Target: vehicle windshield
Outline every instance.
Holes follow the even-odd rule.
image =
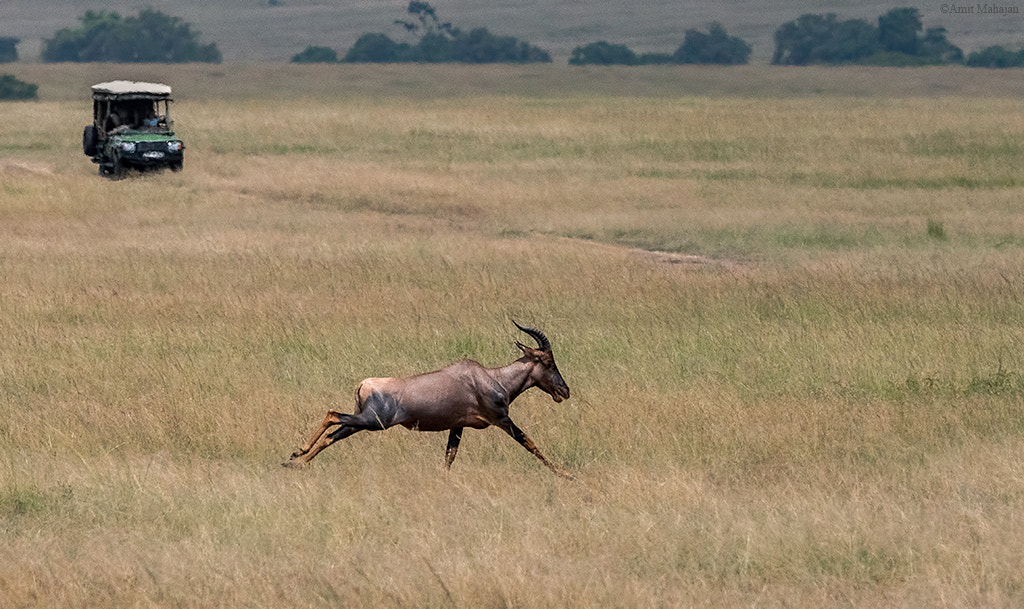
[[[102,126],[107,133],[119,133],[127,131],[141,131],[160,132],[167,131],[169,127],[168,116],[169,110],[167,100],[138,99],[110,100],[107,104]]]

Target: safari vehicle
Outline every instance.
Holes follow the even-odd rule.
[[[184,143],[175,135],[169,113],[171,98],[171,88],[165,84],[125,81],[111,81],[92,86],[93,106],[93,124],[85,127],[83,134],[83,150],[99,167],[100,174],[119,179],[131,168],[142,171],[169,167],[173,172],[182,170]]]

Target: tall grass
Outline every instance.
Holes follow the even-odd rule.
[[[180,102],[177,125],[188,146],[185,171],[105,181],[77,150],[81,103],[10,104],[0,114],[0,527],[0,595],[12,606],[587,606],[1020,605],[1024,393],[1020,149],[1024,119],[1018,101],[976,98],[969,122],[949,99],[542,96],[305,99],[272,96]],[[450,474],[442,469],[443,436],[399,431],[359,434],[334,446],[299,474],[277,467],[331,407],[348,408],[360,377],[418,373],[467,356],[495,366],[515,358],[513,319],[545,329],[574,398],[556,406],[539,392],[524,395],[512,415],[550,458],[579,474],[578,485],[557,480],[509,438],[494,429],[469,432]]]

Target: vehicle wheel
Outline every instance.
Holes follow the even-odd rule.
[[[178,172],[182,171],[183,167],[183,161],[181,162],[170,163],[170,169],[174,172]]]
[[[112,163],[100,164],[99,169],[99,174],[113,180],[119,180],[123,178],[125,174],[126,168],[118,162],[116,161]]]
[[[97,132],[95,126],[89,125],[84,128],[83,135],[83,150],[85,155],[90,156],[95,156],[97,152],[97,145],[98,141]]]

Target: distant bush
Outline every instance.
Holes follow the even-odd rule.
[[[569,65],[624,65],[628,66],[662,64],[742,64],[747,63],[752,47],[740,38],[728,36],[723,26],[716,22],[711,25],[707,34],[693,29],[687,30],[682,44],[673,54],[651,53],[639,55],[624,45],[599,41],[574,48]]]
[[[121,17],[117,12],[97,11],[88,11],[80,19],[81,25],[77,29],[60,29],[52,39],[43,40],[42,60],[46,62],[114,62],[121,63],[144,62],[168,63],[201,62],[219,63],[223,58],[215,44],[201,45],[198,40],[198,34],[192,31],[191,26],[179,19],[146,7],[137,16]]]
[[[630,66],[639,64],[639,57],[625,45],[619,44],[612,44],[605,41],[599,41],[582,46],[577,46],[573,51],[568,64],[573,65],[625,65]]]
[[[470,63],[542,63],[551,61],[550,53],[511,36],[500,36],[492,34],[485,28],[476,28],[465,34],[456,28],[453,33],[449,46],[454,51],[452,55],[454,61]]]
[[[517,63],[550,62],[552,57],[547,52],[510,36],[496,36],[484,28],[477,28],[467,32],[439,20],[435,9],[426,2],[412,1],[406,11],[416,19],[410,21],[396,20],[395,24],[403,27],[406,32],[417,39],[416,44],[400,43],[381,33],[364,33],[342,58],[343,62],[487,63]]]
[[[671,64],[675,62],[672,54],[664,53],[645,53],[638,56],[638,65],[656,65]]]
[[[935,62],[925,57],[898,52],[884,51],[880,51],[858,61],[857,65],[884,67],[917,67],[936,64]]]
[[[354,44],[346,53],[342,60],[343,62],[358,63],[386,63],[414,61],[410,45],[406,43],[397,43],[383,33],[367,33],[360,36]]]
[[[2,75],[0,78],[0,99],[5,100],[19,100],[34,99],[37,97],[38,85],[25,82],[20,80],[12,75]]]
[[[813,14],[805,14],[780,26],[774,34],[775,48],[772,63],[778,65],[805,65],[823,63],[836,64],[857,62],[881,50],[877,28],[866,21],[857,19],[844,21],[839,21],[834,13],[825,15]]]
[[[925,29],[925,34],[921,39],[918,56],[927,58],[931,64],[962,63],[964,59],[963,51],[947,39],[947,32],[945,28],[937,27]]]
[[[771,63],[779,65],[848,64],[907,66],[959,63],[963,60],[962,51],[947,40],[945,28],[929,28],[921,36],[922,24],[917,8],[895,8],[879,17],[877,26],[860,19],[840,21],[835,14],[803,14],[798,19],[783,24],[775,32],[775,49]]]
[[[990,46],[979,51],[971,53],[965,61],[966,65],[973,67],[996,68],[1003,68],[1024,67],[1024,49],[1015,52],[1007,49],[1001,46]]]
[[[291,62],[296,63],[334,63],[338,62],[338,57],[336,51],[328,47],[316,46],[311,45],[291,58]]]
[[[0,37],[0,63],[6,63],[18,61],[17,45],[20,40],[18,38],[8,37]]]
[[[909,55],[918,55],[921,42],[917,34],[922,27],[918,9],[914,8],[895,8],[878,18],[879,41],[884,51]]]
[[[694,29],[687,30],[684,37],[684,41],[672,57],[672,62],[679,64],[715,64],[734,65],[747,63],[752,49],[750,45],[740,38],[728,36],[724,27],[719,23],[715,22],[710,25],[708,33],[704,33]]]

